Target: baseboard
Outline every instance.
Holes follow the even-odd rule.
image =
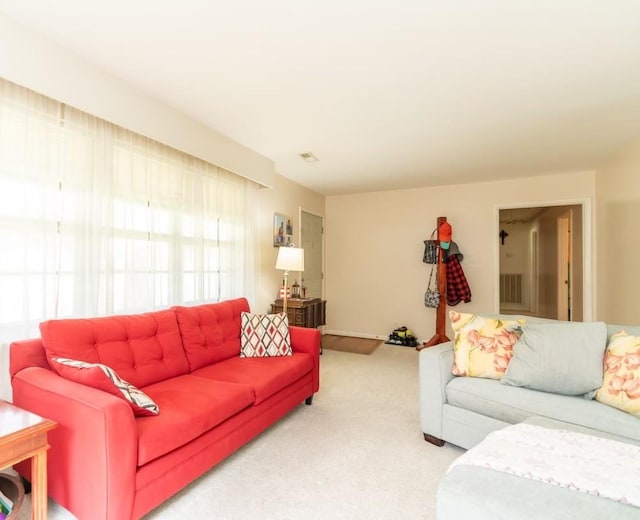
[[[322,334],[328,334],[332,335],[352,337],[365,339],[388,340],[388,335],[379,335],[360,333],[344,331],[340,331],[330,330],[325,329]]]

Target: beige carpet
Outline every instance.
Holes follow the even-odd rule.
[[[186,519],[193,520],[334,520],[431,520],[435,519],[435,498],[437,485],[450,463],[464,451],[448,444],[439,448],[425,442],[421,434],[418,411],[417,351],[383,344],[369,356],[326,350],[321,357],[321,388],[310,407],[302,404],[289,415],[146,516],[144,520]],[[75,518],[51,500],[49,520],[67,520]],[[29,519],[29,505],[20,512],[19,520]]]
[[[358,338],[345,336],[326,334],[322,336],[322,344],[323,350],[325,349],[360,354],[369,355],[375,351],[384,341],[373,339]]]

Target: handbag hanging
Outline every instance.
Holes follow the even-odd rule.
[[[424,240],[424,245],[423,262],[429,264],[437,264],[438,260],[438,253],[439,243],[436,237],[437,229],[434,229],[429,240]]]
[[[425,293],[424,302],[425,306],[429,308],[437,308],[440,303],[440,295],[438,285],[438,275],[436,272],[436,278],[435,285],[432,289],[432,284],[433,274],[436,267],[434,264],[431,269],[427,288]]]

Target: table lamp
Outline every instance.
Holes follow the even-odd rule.
[[[293,247],[293,243],[290,247],[283,246],[279,248],[276,264],[276,269],[283,270],[284,274],[283,308],[283,312],[287,314],[287,297],[288,277],[289,271],[296,271],[300,272],[304,271],[304,249]]]

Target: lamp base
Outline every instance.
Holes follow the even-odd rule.
[[[283,311],[286,315],[287,313],[288,282],[288,271],[285,271],[284,276],[282,292],[283,292]]]

